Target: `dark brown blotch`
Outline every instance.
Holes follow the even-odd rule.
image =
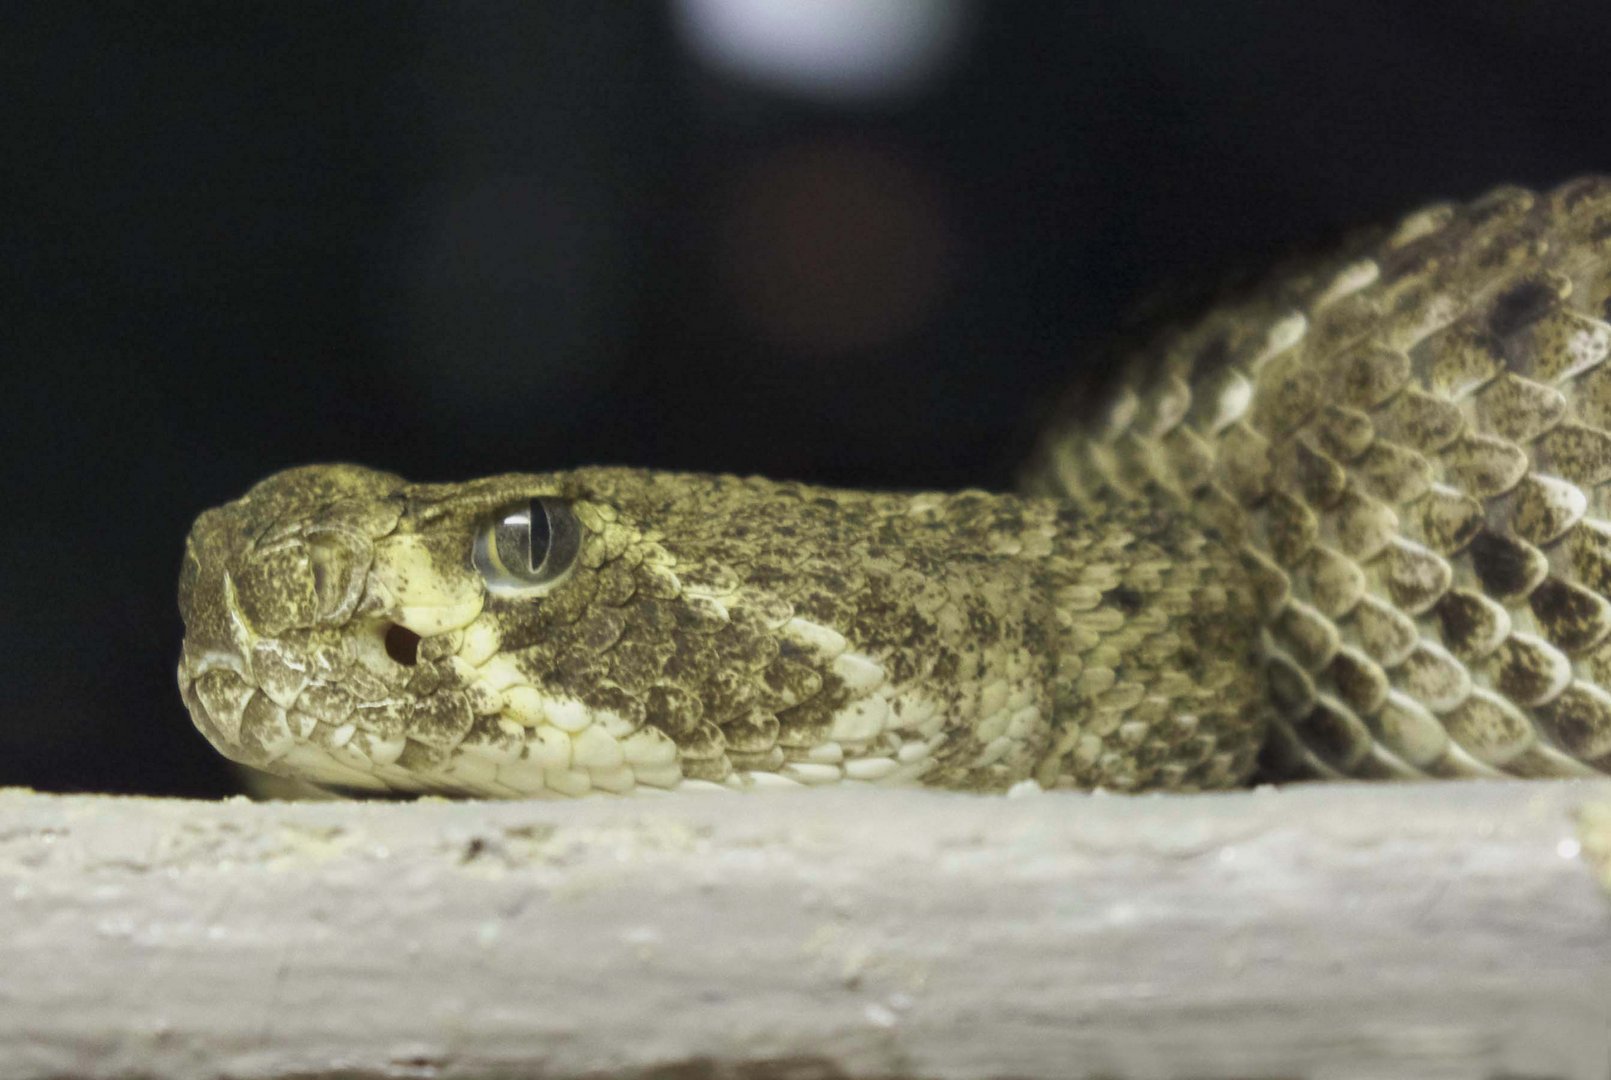
[[[1544,555],[1531,545],[1490,529],[1482,528],[1472,539],[1467,549],[1475,572],[1485,591],[1496,598],[1506,599],[1524,595],[1537,586],[1548,573],[1548,562]]]
[[[1332,663],[1330,673],[1334,684],[1342,697],[1355,712],[1364,717],[1372,716],[1382,708],[1390,689],[1389,680],[1381,668],[1358,650],[1346,647],[1339,650]]]
[[[1103,593],[1103,602],[1127,615],[1133,615],[1140,611],[1144,603],[1144,598],[1140,590],[1129,584],[1121,584]]]
[[[1507,698],[1524,707],[1534,707],[1550,701],[1570,680],[1570,665],[1564,656],[1543,642],[1524,635],[1512,634],[1494,654],[1492,675],[1495,687]]]
[[[1537,711],[1540,721],[1560,748],[1580,759],[1598,758],[1611,752],[1611,698],[1596,688],[1580,683],[1574,683],[1565,690],[1548,706]]]
[[[1546,637],[1555,645],[1570,654],[1582,652],[1601,641],[1611,630],[1611,605],[1603,598],[1575,584],[1551,577],[1541,583],[1529,596],[1529,604]]]
[[[1558,293],[1552,285],[1540,279],[1527,279],[1507,289],[1496,298],[1490,310],[1488,321],[1488,330],[1501,340],[1510,337],[1543,317],[1558,301]]]
[[[1369,753],[1373,741],[1368,728],[1342,704],[1322,698],[1304,717],[1293,724],[1293,728],[1304,744],[1327,764],[1341,772],[1350,773]]]
[[[777,740],[778,745],[796,749],[807,749],[829,741],[833,725],[833,706],[822,700],[811,700],[797,706],[779,711],[776,715],[779,725]]]
[[[1456,588],[1445,595],[1434,608],[1440,622],[1442,641],[1457,656],[1466,661],[1480,659],[1498,646],[1508,628],[1503,610],[1486,598],[1466,589]]]
[[[679,743],[693,732],[703,718],[703,706],[698,697],[683,688],[664,684],[655,684],[648,689],[645,702],[647,723],[659,729]]]

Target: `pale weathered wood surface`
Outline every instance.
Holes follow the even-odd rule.
[[[561,804],[222,804],[0,793],[0,1077],[564,1077],[577,1075],[1019,1077],[1605,1077],[1611,1074],[1611,906],[1581,845],[1581,807],[1611,801],[1611,784],[1475,784],[1315,787],[1222,796],[964,798],[923,793],[845,792]]]

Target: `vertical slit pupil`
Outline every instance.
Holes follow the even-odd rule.
[[[546,559],[551,541],[551,528],[546,508],[541,501],[533,499],[529,508],[529,570],[534,573],[540,569]]]

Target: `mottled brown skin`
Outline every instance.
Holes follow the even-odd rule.
[[[1097,505],[1116,497],[1154,501],[1219,523],[1250,565],[1269,626],[1265,663],[1277,715],[1265,763],[1277,776],[1569,776],[1611,772],[1611,379],[1611,181],[1588,177],[1542,195],[1506,187],[1464,207],[1437,206],[1408,217],[1394,230],[1365,234],[1331,258],[1285,268],[1245,298],[1152,342],[1113,405],[1096,426],[1052,425],[1031,470],[1031,489]]]
[[[188,543],[180,596],[187,627],[179,684],[198,726],[224,754],[264,769],[352,787],[494,795],[621,793],[704,785],[915,783],[994,792],[1031,778],[1046,786],[1187,789],[1246,783],[1259,753],[1269,776],[1584,775],[1611,765],[1611,329],[1611,183],[1586,179],[1543,196],[1505,188],[1465,207],[1433,207],[1322,259],[1284,268],[1263,285],[1122,360],[1128,381],[1094,423],[1054,422],[1025,474],[1030,496],[851,493],[762,480],[598,468],[428,486],[348,465],[290,470],[198,520]],[[565,499],[583,528],[575,569],[543,596],[488,589],[470,552],[497,509],[539,495]]]
[[[496,668],[550,699],[578,702],[616,742],[670,742],[682,778],[742,786],[800,763],[899,756],[902,742],[931,744],[917,766],[880,779],[995,792],[1025,778],[1084,787],[1225,786],[1248,776],[1259,741],[1252,609],[1225,587],[1240,569],[1188,522],[1138,505],[1079,511],[1060,501],[980,494],[898,495],[834,491],[774,481],[599,468],[493,478],[460,485],[417,485],[355,466],[324,466],[279,473],[230,505],[203,515],[190,535],[180,596],[188,630],[180,683],[200,729],[227,755],[257,767],[362,787],[361,772],[393,788],[489,794],[541,794],[454,765],[474,748],[502,753],[504,777],[533,775],[529,723],[510,728],[507,696],[482,676]],[[475,533],[498,506],[540,495],[562,496],[585,529],[576,570],[548,595],[532,599],[487,593],[469,556]],[[426,578],[449,601],[480,609],[465,624],[423,637],[411,665],[379,646]],[[883,673],[870,693],[859,661],[845,679],[823,644],[787,630],[801,620],[833,632]],[[287,730],[306,725],[308,743],[344,754],[353,776],[285,756]],[[885,710],[883,728],[870,738],[846,738],[845,712],[861,702]],[[992,733],[1009,697],[1035,718],[1015,738]],[[497,665],[484,663],[464,639],[494,629]],[[402,737],[394,763],[376,771],[372,743]],[[610,754],[586,789],[646,786],[609,775]],[[676,786],[660,771],[647,786]],[[339,748],[335,731],[355,725]]]

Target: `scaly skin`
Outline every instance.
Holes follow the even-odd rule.
[[[1572,776],[1611,769],[1611,400],[1611,327],[1604,321],[1611,296],[1611,181],[1585,178],[1545,195],[1503,188],[1466,207],[1432,207],[1319,263],[1276,275],[1245,302],[1216,310],[1190,329],[1164,337],[1091,435],[1052,424],[1034,464],[1032,489],[1064,493],[1078,502],[1141,496],[1214,523],[1240,548],[1269,627],[1266,664],[1276,718],[1264,763],[1272,775],[1384,777],[1497,775]]]
[[[1578,775],[1611,765],[1611,426],[1611,183],[1583,181],[1542,197],[1506,188],[1462,209],[1431,208],[1322,262],[1291,270],[1125,362],[1131,379],[1096,425],[1051,424],[1028,471],[1029,496],[853,493],[761,480],[597,468],[426,486],[351,465],[317,466],[281,473],[197,521],[188,542],[179,595],[187,629],[179,685],[199,729],[227,756],[268,771],[350,788],[503,796],[904,782],[995,792],[1018,783],[1127,790],[1232,787],[1252,778],[1259,754],[1269,776]],[[581,541],[564,573],[533,590],[497,584],[472,552],[504,512],[541,496],[569,508]]]
[[[1176,517],[1124,503],[1087,514],[1056,500],[982,494],[894,495],[843,492],[769,481],[602,468],[500,477],[459,485],[412,485],[390,475],[340,464],[293,470],[265,480],[239,501],[202,515],[190,536],[180,594],[187,630],[180,685],[199,727],[224,754],[250,765],[331,785],[498,796],[660,790],[705,781],[740,787],[867,781],[998,791],[1025,779],[1090,787],[1225,786],[1248,776],[1263,730],[1239,709],[1258,696],[1253,609],[1225,586],[1240,573],[1232,556]],[[470,558],[475,536],[498,507],[545,495],[565,498],[583,529],[573,571],[543,597],[504,596],[489,589]],[[413,655],[384,643],[397,625],[421,636]]]

